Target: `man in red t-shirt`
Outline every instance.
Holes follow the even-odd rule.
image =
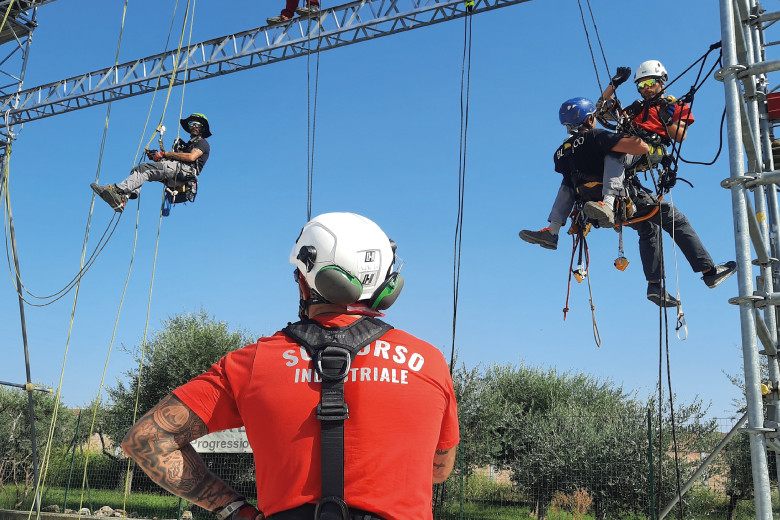
[[[304,227],[290,255],[301,297],[300,314],[302,321],[223,357],[210,370],[178,388],[150,411],[127,434],[121,447],[154,481],[166,489],[217,514],[218,520],[291,520],[321,518],[384,520],[432,519],[432,484],[445,481],[453,468],[459,433],[453,385],[444,356],[432,345],[374,319],[397,299],[404,280],[394,268],[395,244],[370,220],[351,213],[331,213],[317,216]],[[244,426],[254,454],[259,508],[255,509],[218,477],[207,470],[189,443],[207,433]],[[334,465],[320,463],[339,451],[321,449],[321,439],[328,435],[326,446],[333,446],[332,434],[318,418],[327,414],[325,404],[333,389],[341,387],[348,413],[339,442],[344,453]],[[355,347],[337,377],[327,370],[330,349],[337,343]],[[300,331],[339,339],[323,350]],[[343,471],[343,486],[329,478],[333,466]],[[369,321],[375,329],[360,340],[344,338],[357,337]],[[322,498],[326,486],[331,495]]]
[[[665,199],[658,201],[659,211],[649,218],[630,225],[639,234],[639,247],[644,273],[648,282],[647,299],[662,307],[676,307],[680,303],[662,287],[663,267],[660,244],[662,227],[675,240],[693,270],[702,274],[702,279],[709,288],[716,288],[736,271],[736,262],[730,261],[716,265],[686,216]],[[658,147],[685,140],[688,127],[695,122],[688,105],[670,96],[664,96],[668,73],[659,60],[647,60],[639,65],[634,76],[635,85],[642,98],[624,109],[624,114],[630,121],[632,132],[650,144]],[[601,95],[605,100],[614,97],[616,87],[610,84]],[[655,164],[649,155],[640,159]],[[673,181],[665,187],[670,188],[674,185]]]

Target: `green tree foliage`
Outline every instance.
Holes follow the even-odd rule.
[[[20,505],[35,488],[33,465],[33,447],[29,411],[28,394],[23,391],[0,386],[0,439],[4,439],[0,446],[0,489],[7,483],[16,483],[16,501]],[[54,428],[50,441],[49,436],[52,418],[57,402],[54,395],[35,391],[30,394],[33,398],[34,421],[39,468],[42,468],[45,450],[51,444],[53,450],[69,441],[73,431],[74,415],[60,404],[58,414],[58,426]]]
[[[193,313],[184,313],[165,320],[161,329],[150,336],[145,345],[138,346],[132,353],[136,364],[134,368],[124,373],[126,380],[119,379],[115,387],[108,388],[109,404],[99,407],[95,431],[102,431],[118,445],[132,424],[174,389],[207,370],[224,355],[256,340],[247,331],[231,331],[225,322],[215,320],[204,311]],[[204,454],[203,459],[207,466],[248,496],[255,493],[253,469],[251,454],[239,454],[229,457]],[[132,491],[162,491],[146,475],[132,471],[129,475]],[[115,461],[124,474],[127,462]],[[110,454],[103,452],[110,459]]]
[[[133,423],[173,390],[209,368],[224,355],[254,341],[249,333],[230,331],[225,322],[217,321],[204,311],[186,313],[174,316],[164,321],[162,329],[152,335],[148,341],[132,352],[137,366],[124,373],[128,381],[119,380],[116,386],[107,390],[111,403],[105,415],[104,431],[118,443]],[[136,397],[138,404],[136,413]]]
[[[526,366],[494,365],[470,370],[459,368],[454,375],[461,427],[458,470],[467,478],[476,469],[490,465],[509,471],[517,488],[542,518],[556,491],[570,494],[584,488],[593,500],[593,508],[598,518],[630,511],[646,514],[649,501],[647,411],[649,406],[655,421],[655,403],[642,401],[613,383],[582,374],[563,373]],[[711,441],[716,423],[702,420],[705,412],[700,402],[690,405],[676,404],[677,436],[680,450],[704,451],[699,445]],[[661,439],[653,434],[654,454],[662,453],[662,500],[668,500],[674,493],[675,472],[672,454],[672,444],[668,405],[663,415]],[[683,479],[691,472],[693,464],[681,458],[680,465]]]

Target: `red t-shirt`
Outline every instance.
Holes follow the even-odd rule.
[[[351,415],[345,422],[345,500],[352,507],[373,512],[389,520],[431,519],[433,461],[435,450],[454,448],[459,441],[456,401],[447,363],[439,350],[407,333],[394,328],[358,353],[345,383],[345,399]],[[315,410],[320,398],[320,385],[312,380],[315,374],[305,350],[280,331],[227,355],[208,371],[175,390],[175,394],[205,422],[210,432],[244,426],[255,460],[259,509],[268,515],[321,499],[320,426]],[[317,321],[329,327],[346,326],[359,318],[353,314],[317,317]]]
[[[668,110],[673,108],[672,121],[684,121],[689,126],[694,123],[694,118],[691,113],[689,104],[681,104],[672,102],[665,106],[656,104],[642,108],[637,114],[633,115],[632,124],[643,128],[649,131],[668,138],[666,130],[663,124],[659,118],[659,110]]]

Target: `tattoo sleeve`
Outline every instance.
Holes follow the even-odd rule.
[[[202,420],[174,395],[170,394],[145,415],[132,427],[123,440],[122,447],[125,453],[156,483],[168,491],[210,511],[230,503],[238,494],[217,476],[207,469],[203,461],[189,443],[193,440],[208,433],[208,429]]]

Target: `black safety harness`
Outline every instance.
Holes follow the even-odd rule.
[[[188,173],[181,171],[177,174],[176,178],[166,185],[166,199],[169,199],[169,203],[176,204],[186,202],[194,202],[197,194],[197,188],[199,171],[196,163],[192,163],[194,172]],[[182,153],[189,153],[202,138],[199,136],[194,136],[190,141],[184,142],[181,138],[177,138],[174,142],[172,151]],[[181,163],[185,165],[190,163]]]
[[[321,421],[321,471],[322,497],[314,509],[314,520],[348,520],[352,518],[381,519],[377,516],[362,511],[356,515],[351,513],[344,499],[344,422],[349,416],[349,410],[344,398],[344,382],[350,371],[351,365],[358,351],[382,336],[393,327],[375,318],[362,316],[347,327],[326,327],[314,320],[308,319],[289,324],[281,331],[305,348],[311,359],[316,373],[321,379],[321,389],[320,402],[316,409],[317,419]]]

